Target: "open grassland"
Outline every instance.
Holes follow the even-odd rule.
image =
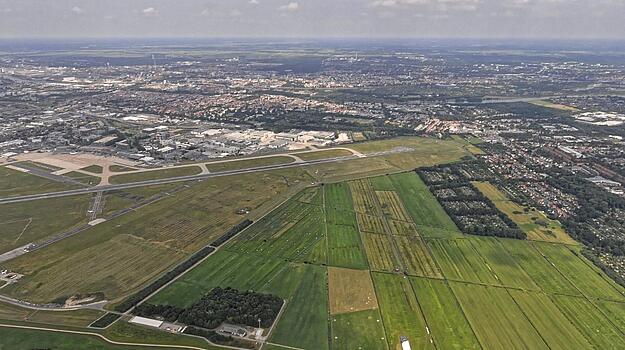
[[[329,267],[328,270],[329,307],[331,315],[373,309],[377,309],[378,305],[369,271]]]
[[[411,275],[436,278],[442,278],[442,275],[430,253],[426,245],[420,237],[400,236],[394,236],[394,239],[399,249],[407,273]]]
[[[123,296],[156,277],[168,268],[209,243],[243,220],[244,216],[235,214],[238,209],[246,207],[253,211],[246,217],[255,217],[255,210],[263,212],[265,205],[273,205],[290,191],[291,185],[300,190],[299,184],[306,183],[296,176],[303,173],[281,172],[274,175],[266,173],[250,174],[214,179],[194,185],[151,205],[142,207],[125,215],[98,225],[72,237],[32,253],[24,255],[5,264],[6,267],[26,275],[20,282],[20,286],[3,289],[5,293],[29,300],[45,302],[77,293],[88,294],[101,292],[108,300]]]
[[[103,172],[103,167],[99,165],[93,165],[79,169],[81,170],[89,172],[96,174],[102,174]]]
[[[612,322],[608,319],[590,302],[586,299],[582,298],[557,295],[551,296],[554,302],[561,311],[585,338],[597,349],[615,349],[621,347],[625,340],[622,333],[614,326]]]
[[[327,277],[325,268],[316,266],[308,265],[297,290],[287,304],[284,313],[278,323],[270,340],[275,343],[282,344],[307,349],[318,349],[323,350],[329,348],[328,339],[328,312]]]
[[[219,172],[243,169],[251,168],[274,165],[285,164],[291,163],[295,160],[293,158],[284,156],[276,156],[274,157],[267,157],[251,159],[236,160],[223,162],[219,162],[207,163],[205,164],[207,168],[210,172]]]
[[[558,308],[547,295],[540,293],[528,292],[516,290],[509,290],[510,294],[545,342],[546,342],[550,349],[559,349],[563,350],[572,349],[592,349],[591,345]]]
[[[65,198],[45,199],[41,200],[10,204],[0,204],[0,252],[5,252],[20,246],[43,239],[70,229],[80,224],[87,222],[86,212],[89,206],[91,195],[81,195]]]
[[[486,237],[470,237],[471,243],[477,252],[485,261],[487,265],[497,277],[501,284],[508,286],[525,289],[535,290],[539,289],[532,279],[527,275],[511,255],[509,255],[500,242],[503,240]]]
[[[602,271],[595,267],[591,267],[589,262],[579,253],[576,254],[565,246],[546,243],[534,243],[541,253],[578,289],[587,297],[609,299],[607,300],[625,301],[625,297],[622,293],[623,288],[610,279]]]
[[[452,240],[440,239],[432,239],[427,242],[431,250],[434,257],[441,269],[445,278],[452,280],[498,285],[501,284],[487,265],[473,247],[469,239],[456,239]]]
[[[117,322],[100,333],[112,340],[120,342],[157,344],[191,346],[203,348],[209,350],[224,349],[209,345],[204,339],[160,331],[150,327],[141,326],[125,322]],[[163,347],[158,348],[163,350]]]
[[[344,157],[354,155],[351,151],[344,149],[331,149],[327,150],[323,150],[307,152],[293,154],[305,161],[309,161],[323,159],[339,157]]]
[[[394,174],[390,176],[395,188],[401,199],[408,213],[414,222],[418,227],[421,235],[429,237],[459,237],[461,234],[439,203],[416,173],[411,173]]]
[[[503,247],[514,259],[526,274],[530,276],[533,281],[545,292],[573,295],[581,295],[577,289],[546,259],[541,254],[533,245],[526,241],[511,239],[496,239]]]
[[[185,166],[183,167],[177,167],[165,169],[135,172],[111,176],[108,181],[112,184],[120,184],[152,180],[163,179],[182,176],[196,175],[201,173],[201,168],[197,166]]]
[[[67,177],[77,181],[88,186],[94,186],[99,184],[101,180],[101,178],[97,176],[89,175],[80,172],[74,171],[63,174],[64,177]]]
[[[549,349],[535,329],[509,294],[506,289],[479,285],[450,282],[451,287],[483,348],[492,349]]]
[[[532,240],[571,244],[577,244],[565,231],[559,222],[546,217],[545,214],[533,208],[525,208],[512,201],[495,186],[487,182],[472,182],[474,186],[478,189],[494,203],[496,207],[516,223],[524,232],[528,234],[528,238]]]
[[[416,278],[412,277],[410,281],[416,294],[420,305],[427,320],[429,329],[438,348],[443,349],[480,349],[480,345],[476,338],[455,297],[449,288],[445,281],[423,278]]]
[[[0,166],[0,197],[5,197],[25,195],[60,191],[74,189],[78,188],[78,186],[58,182],[20,171],[11,169],[4,166]]]
[[[138,169],[130,167],[118,165],[111,165],[110,164],[109,169],[111,172],[124,172],[136,170]]]
[[[373,189],[376,191],[395,191],[395,188],[389,176],[377,176],[379,177],[374,177],[369,179]]]
[[[331,316],[331,349],[388,349],[382,318],[377,310],[366,310],[362,311]]]
[[[393,252],[391,237],[385,234],[376,234],[363,232],[361,235],[363,240],[364,245],[371,271],[387,271],[391,272],[400,267],[399,263],[397,262]]]
[[[409,280],[399,275],[383,273],[373,273],[373,278],[383,320],[387,335],[387,339],[390,349],[399,349],[400,336],[407,336],[413,349],[423,349],[434,348],[430,336],[426,330],[426,323]]]

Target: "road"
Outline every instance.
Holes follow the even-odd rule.
[[[358,159],[376,157],[389,154],[409,152],[413,150],[408,148],[401,148],[393,150],[362,155],[363,154],[298,162],[282,164],[262,166],[243,169],[183,176],[152,180],[141,181],[124,184],[100,186],[71,190],[30,195],[0,198],[0,204],[24,202],[35,200],[64,197],[97,192],[104,191],[120,190],[124,189],[148,186],[198,180],[235,175],[246,174],[263,171],[276,170],[303,167],[312,165],[330,163]]]

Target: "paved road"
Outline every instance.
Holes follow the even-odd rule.
[[[400,149],[363,155],[355,155],[292,163],[262,166],[244,169],[194,175],[182,176],[163,179],[141,181],[132,183],[113,185],[99,186],[87,188],[47,193],[22,196],[0,198],[0,204],[23,202],[42,199],[55,198],[105,191],[117,190],[155,185],[165,184],[196,180],[201,180],[211,178],[252,173],[262,171],[286,169],[328,163],[381,156],[386,154],[401,153],[413,150],[412,149],[402,148]]]

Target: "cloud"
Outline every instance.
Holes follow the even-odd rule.
[[[158,11],[156,8],[152,7],[149,7],[142,10],[143,15],[148,16],[153,16],[158,15]]]
[[[81,8],[77,6],[74,6],[71,10],[72,12],[76,14],[80,14],[84,13],[84,10]]]
[[[248,3],[252,5],[257,5],[261,3],[257,0],[250,0]]]
[[[429,3],[429,0],[375,0],[377,1],[373,1],[370,5],[372,7],[398,7],[404,5],[409,5],[424,4]]]
[[[291,2],[287,4],[279,7],[278,8],[279,11],[287,11],[294,12],[298,10],[299,8],[299,4],[296,2]]]

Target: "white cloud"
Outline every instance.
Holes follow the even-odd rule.
[[[156,8],[152,7],[149,7],[142,10],[143,15],[148,16],[153,16],[158,14],[158,10]]]
[[[258,5],[260,2],[257,0],[250,0],[248,3],[252,5]]]
[[[288,11],[293,12],[298,10],[299,8],[299,4],[296,2],[291,2],[287,4],[279,7],[278,10],[283,11]]]
[[[81,8],[77,6],[74,6],[71,10],[72,12],[76,14],[80,14],[84,13],[84,10]]]

